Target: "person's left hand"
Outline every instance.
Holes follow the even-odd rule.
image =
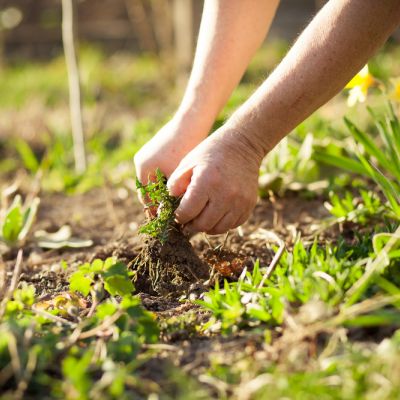
[[[262,160],[262,153],[245,138],[237,132],[222,127],[206,139],[185,156],[168,180],[168,187],[171,195],[176,196],[184,195],[176,212],[176,218],[179,223],[185,226],[185,230],[193,232],[205,232],[209,234],[221,234],[244,223],[248,218],[255,205],[257,200],[259,168]]]

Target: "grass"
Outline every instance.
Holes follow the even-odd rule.
[[[236,279],[211,279],[198,296],[181,299],[183,311],[176,315],[148,312],[135,292],[132,272],[124,260],[108,256],[72,266],[58,260],[59,273],[66,281],[66,289],[38,298],[36,286],[17,283],[21,270],[22,250],[27,252],[34,243],[31,223],[35,214],[35,200],[23,206],[19,195],[11,205],[2,206],[1,235],[7,247],[8,265],[15,262],[14,275],[7,279],[0,273],[0,388],[2,398],[125,399],[131,398],[194,399],[397,399],[400,395],[400,278],[399,185],[400,127],[397,103],[388,104],[388,94],[374,92],[369,99],[369,113],[362,106],[348,111],[343,94],[334,100],[348,116],[345,120],[325,117],[331,112],[327,107],[303,123],[264,160],[260,175],[260,194],[279,203],[280,197],[313,198],[324,203],[331,216],[320,222],[312,243],[298,235],[277,258],[273,273],[266,279],[269,266],[256,261]],[[9,132],[11,138],[0,141],[1,182],[11,184],[19,170],[28,180],[37,179],[43,197],[47,191],[69,194],[82,193],[106,183],[116,190],[123,184],[134,190],[132,156],[165,120],[170,109],[156,110],[149,117],[129,120],[130,107],[137,107],[139,117],[149,105],[154,108],[153,95],[166,96],[168,90],[159,81],[160,66],[151,57],[138,59],[123,55],[108,58],[99,51],[86,48],[82,50],[82,71],[86,110],[94,109],[95,117],[88,129],[89,169],[83,176],[74,174],[68,128],[59,125],[54,131],[49,124],[35,140],[14,139],[18,128]],[[34,100],[40,102],[44,114],[54,108],[65,113],[65,70],[60,58],[44,66],[27,64],[8,68],[0,79],[0,105],[9,110],[24,110]],[[164,177],[158,172],[157,180],[146,186],[136,183],[143,196],[160,207],[158,217],[142,227],[142,232],[165,240],[178,200],[168,196]],[[265,56],[273,64],[286,48],[279,44],[260,53],[216,123],[221,124],[235,107],[249,95],[258,79],[262,79]],[[400,73],[393,59],[399,48],[393,47],[382,52],[372,61],[371,71],[384,82]],[[102,106],[108,108],[113,101],[120,106],[115,118],[106,117],[98,124]],[[15,92],[10,91],[10,82],[15,82]]]

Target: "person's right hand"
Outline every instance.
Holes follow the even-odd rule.
[[[158,168],[168,178],[179,164],[182,159],[206,137],[208,132],[199,132],[191,123],[184,123],[177,118],[173,118],[162,128],[138,151],[134,157],[134,162],[136,171],[136,175],[141,183],[146,184],[150,181],[155,178],[155,173]]]

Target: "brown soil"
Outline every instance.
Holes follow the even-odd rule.
[[[237,279],[244,267],[250,268],[257,258],[263,266],[268,266],[274,255],[273,244],[267,242],[262,230],[273,230],[290,248],[298,234],[312,242],[315,235],[313,226],[327,216],[322,199],[307,200],[293,194],[274,202],[260,200],[251,217],[241,228],[224,235],[208,237],[202,234],[195,235],[189,240],[178,231],[173,231],[168,242],[162,246],[152,239],[146,239],[138,235],[138,228],[144,221],[143,210],[133,194],[126,188],[113,189],[104,188],[94,190],[86,194],[69,197],[61,195],[43,195],[36,224],[32,231],[40,229],[55,231],[65,224],[71,225],[75,237],[93,240],[94,244],[91,248],[82,249],[40,250],[31,239],[24,248],[23,266],[20,285],[26,282],[34,285],[39,299],[49,299],[57,293],[68,291],[68,277],[81,263],[98,258],[104,259],[113,255],[136,271],[134,278],[136,289],[140,296],[144,307],[156,313],[161,329],[161,340],[172,348],[162,352],[143,367],[154,381],[162,382],[168,365],[172,364],[195,376],[204,372],[210,362],[210,354],[219,354],[233,363],[237,361],[234,356],[244,349],[246,354],[256,353],[263,340],[256,340],[250,333],[243,336],[226,338],[201,334],[196,328],[200,322],[208,320],[208,313],[192,302],[181,302],[182,298],[197,299],[208,288],[209,280],[221,278]],[[9,280],[15,263],[16,251],[11,251],[3,257]],[[69,267],[65,270],[61,269],[60,262],[65,261]],[[321,240],[330,239],[325,233]],[[210,395],[219,396],[211,390]]]
[[[268,265],[274,254],[270,243],[263,237],[262,230],[273,230],[290,247],[299,233],[305,239],[310,238],[310,243],[314,238],[313,225],[327,216],[321,199],[306,200],[295,195],[285,197],[276,202],[260,200],[251,217],[239,230],[231,231],[228,235],[208,236],[197,234],[188,241],[179,231],[173,231],[169,242],[162,246],[152,239],[146,240],[138,235],[137,229],[144,220],[144,215],[141,207],[134,195],[126,188],[113,189],[107,188],[97,189],[83,195],[70,196],[51,194],[42,196],[39,212],[33,230],[44,229],[48,231],[56,231],[62,226],[68,224],[72,227],[73,235],[82,239],[91,239],[95,243],[91,248],[79,249],[42,250],[29,240],[24,247],[24,259],[21,280],[35,284],[39,296],[53,292],[65,291],[68,287],[67,277],[79,264],[98,258],[104,259],[113,255],[136,270],[136,281],[137,291],[159,299],[165,309],[165,297],[177,299],[181,294],[191,289],[196,290],[196,282],[208,279],[210,270],[224,277],[237,278],[245,266],[250,267],[257,258],[263,266]],[[10,277],[15,261],[16,251],[11,251],[2,257]],[[60,265],[60,261],[65,261],[69,267],[65,272]],[[162,259],[162,270],[156,265]]]
[[[178,226],[174,226],[169,233],[167,241],[163,243],[154,238],[147,239],[145,246],[133,264],[136,273],[134,281],[136,289],[142,292],[158,295],[169,298],[186,293],[192,284],[209,278],[209,266],[199,258],[188,239],[180,230]]]

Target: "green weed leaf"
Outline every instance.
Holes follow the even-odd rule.
[[[87,275],[84,271],[80,270],[78,270],[71,275],[69,280],[70,284],[70,290],[75,292],[79,292],[83,294],[84,296],[88,296],[90,292],[92,283],[93,283],[93,279]]]
[[[123,296],[130,294],[134,291],[134,287],[129,275],[128,270],[125,264],[119,262],[109,267],[103,274],[104,282],[104,287],[112,296],[119,295]]]
[[[8,242],[12,244],[16,243],[18,241],[19,235],[23,227],[23,214],[20,205],[17,205],[9,211],[6,215],[2,229],[2,235],[4,239]]]

